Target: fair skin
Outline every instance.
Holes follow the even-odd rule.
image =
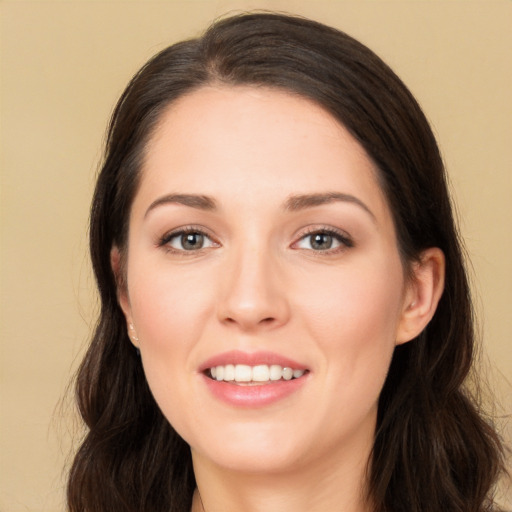
[[[125,269],[127,285],[118,291],[133,343],[139,346],[148,383],[163,414],[190,446],[201,500],[195,493],[192,511],[217,512],[274,512],[367,511],[364,497],[365,471],[375,431],[377,404],[395,346],[415,338],[431,319],[443,289],[444,259],[439,249],[428,249],[412,267],[414,279],[408,279],[399,255],[391,212],[376,179],[376,169],[361,147],[340,124],[314,103],[288,93],[263,88],[214,86],[201,88],[178,100],[164,113],[148,147],[139,188],[132,206]],[[210,367],[240,364],[269,367],[282,362],[282,367],[295,366],[296,376],[248,383],[212,379]],[[112,248],[113,271],[120,273],[120,253]]]

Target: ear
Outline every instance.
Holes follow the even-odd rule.
[[[445,273],[445,260],[444,253],[438,248],[429,248],[421,253],[419,261],[413,263],[411,275],[406,286],[402,311],[397,331],[396,341],[397,345],[405,343],[417,337],[428,324],[434,315],[444,289]]]
[[[124,314],[127,325],[127,330],[130,339],[137,348],[139,340],[136,333],[133,321],[130,303],[128,295],[127,286],[125,275],[125,270],[123,267],[122,256],[119,248],[115,246],[111,248],[110,257],[110,261],[112,270],[116,281],[117,297],[118,302]]]

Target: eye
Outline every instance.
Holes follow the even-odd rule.
[[[345,235],[336,231],[323,229],[325,230],[316,230],[307,234],[301,238],[294,244],[293,248],[303,249],[317,251],[330,251],[345,247],[352,247],[353,245],[352,241]]]
[[[180,229],[182,230],[172,232],[165,235],[160,241],[159,246],[165,246],[170,249],[176,251],[185,251],[189,252],[217,246],[217,244],[205,233],[196,229]]]

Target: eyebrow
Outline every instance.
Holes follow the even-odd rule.
[[[186,194],[168,194],[153,201],[146,211],[144,217],[146,217],[151,211],[159,206],[169,204],[179,204],[198,209],[208,211],[213,211],[218,208],[214,199],[204,195]]]
[[[302,210],[335,202],[347,202],[357,205],[370,215],[375,222],[376,217],[366,204],[355,196],[348,194],[336,192],[327,192],[324,193],[293,195],[288,198],[284,204],[284,209],[293,212]],[[151,203],[145,213],[145,217],[154,209],[160,206],[168,204],[178,204],[206,211],[213,211],[217,210],[217,204],[215,200],[209,196],[192,194],[168,194],[157,199]]]
[[[376,220],[375,215],[365,203],[353,195],[336,192],[327,192],[325,193],[298,195],[290,196],[285,203],[285,209],[289,211],[297,211],[334,202],[346,202],[354,204],[358,206],[371,216],[374,221]]]

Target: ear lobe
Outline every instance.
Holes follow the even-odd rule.
[[[428,324],[434,315],[444,289],[445,273],[445,260],[444,253],[438,248],[430,248],[423,251],[418,262],[414,262],[412,266],[412,276],[409,281],[404,297],[403,307],[397,332],[396,341],[397,345],[405,343],[417,337]]]
[[[123,266],[122,255],[118,248],[115,246],[111,249],[110,258],[111,267],[116,280],[117,298],[119,304],[124,314],[127,326],[127,330],[128,336],[132,344],[138,349],[139,347],[139,339],[133,323],[131,308],[128,295],[125,273],[126,272]]]
[[[110,257],[110,261],[112,270],[115,278],[117,295],[118,302],[126,318],[128,323],[131,322],[131,310],[128,298],[126,283],[122,261],[122,257],[118,248],[115,246],[111,248]]]

